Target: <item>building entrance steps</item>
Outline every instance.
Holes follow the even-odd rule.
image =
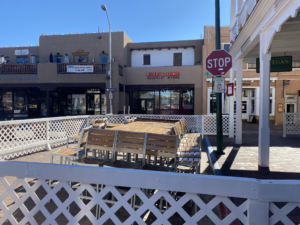
[[[221,155],[213,154],[216,156],[216,160],[223,176],[232,176],[253,178],[262,179],[300,179],[300,167],[299,163],[300,159],[300,135],[290,135],[286,138],[282,138],[282,131],[279,126],[274,125],[270,126],[270,168],[258,167],[258,124],[253,124],[243,123],[243,129],[242,136],[243,144],[239,145],[235,144],[235,140],[224,136],[223,147],[225,155]],[[216,136],[208,136],[215,154],[216,152]]]

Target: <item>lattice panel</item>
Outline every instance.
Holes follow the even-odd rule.
[[[270,212],[272,213],[269,219],[269,224],[272,225],[281,224],[290,225],[299,224],[300,207],[300,203],[272,203],[271,201],[270,206]]]
[[[216,135],[217,133],[217,127],[216,120],[216,116],[204,115],[203,116],[203,125],[202,123],[203,129],[203,134],[206,135]],[[229,133],[229,116],[223,116],[222,119],[223,130],[223,134],[226,135]]]
[[[289,113],[285,114],[285,120],[286,124],[285,129],[286,127],[286,133],[289,134],[300,134],[300,113]]]
[[[0,192],[1,224],[8,221],[12,224],[25,224],[29,222],[31,224],[83,224],[89,220],[90,224],[103,224],[110,221],[116,224],[182,224],[191,225],[202,224],[203,220],[208,218],[215,224],[229,224],[238,219],[244,224],[248,223],[245,214],[248,209],[248,201],[246,200],[238,206],[231,201],[230,198],[221,196],[213,196],[208,200],[201,195],[194,193],[181,193],[157,190],[151,194],[145,194],[145,190],[140,188],[120,187],[106,185],[102,186],[98,186],[84,183],[78,184],[72,183],[72,189],[69,182],[63,181],[57,182],[53,189],[50,187],[45,179],[10,178],[0,177],[1,187]],[[149,217],[144,215],[148,213]]]

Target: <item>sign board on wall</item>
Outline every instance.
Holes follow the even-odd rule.
[[[283,111],[283,104],[279,103],[278,106],[278,113],[282,113]]]
[[[15,55],[29,55],[29,49],[24,49],[22,50],[15,50]]]
[[[214,92],[217,93],[225,93],[225,78],[223,77],[214,77]]]
[[[179,74],[180,76],[179,72],[165,72],[167,73],[161,72],[157,72],[155,73],[147,73],[147,79],[163,79],[164,77],[168,77],[169,79],[172,78],[179,79]]]
[[[93,69],[93,65],[68,65],[67,68],[67,72],[78,73],[90,73],[94,72]]]
[[[233,96],[234,94],[234,83],[228,83],[227,86],[227,96]]]
[[[270,72],[285,72],[292,71],[292,56],[284,56],[282,57],[272,57],[270,61]],[[260,73],[260,60],[258,57],[256,60],[256,72],[259,73]]]

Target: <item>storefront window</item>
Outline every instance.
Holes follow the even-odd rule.
[[[155,97],[154,96],[155,100],[155,114],[159,114],[160,110],[159,104],[160,105],[159,101],[160,103],[159,98],[159,92],[157,89],[154,93]]]
[[[243,89],[242,92],[242,97],[248,97],[248,89]]]
[[[171,114],[175,115],[179,115],[179,106],[180,96],[180,92],[178,91],[172,91],[170,92],[171,94]]]
[[[107,113],[106,110],[106,94],[101,94],[101,114],[103,114]]]
[[[140,99],[153,99],[154,97],[154,91],[140,91]]]
[[[27,95],[26,91],[22,90],[15,90],[14,95],[14,113],[28,113],[27,104]]]
[[[12,105],[12,90],[5,90],[5,88],[2,92],[3,96],[3,102],[2,100],[3,109],[4,113],[12,113],[13,106]]]
[[[194,108],[194,97],[193,90],[189,90],[191,91],[183,91],[183,95],[182,106],[183,112],[181,112],[185,115],[188,115],[193,114]]]
[[[72,97],[72,114],[86,114],[86,95],[84,94],[73,94]]]
[[[47,101],[46,97],[41,97],[43,98],[39,98],[40,106],[40,116],[47,116]]]
[[[253,97],[251,98],[255,97],[255,89],[251,89],[250,92],[250,97]]]
[[[254,114],[255,112],[255,100],[252,99],[251,102],[251,114]]]
[[[171,107],[169,106],[171,105],[170,98],[170,93],[171,95],[170,91],[166,90],[162,90],[160,96],[161,94],[160,99],[160,114],[169,114],[171,113],[170,110]]]

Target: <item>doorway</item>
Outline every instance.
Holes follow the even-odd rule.
[[[154,114],[154,101],[152,98],[151,100],[149,99],[145,100],[140,100],[141,104],[140,102],[140,114]]]
[[[100,98],[100,94],[87,94],[87,114],[92,115],[99,115],[101,114],[101,110],[100,106],[101,106]]]
[[[285,112],[288,113],[297,113],[297,95],[286,95],[286,103]]]

